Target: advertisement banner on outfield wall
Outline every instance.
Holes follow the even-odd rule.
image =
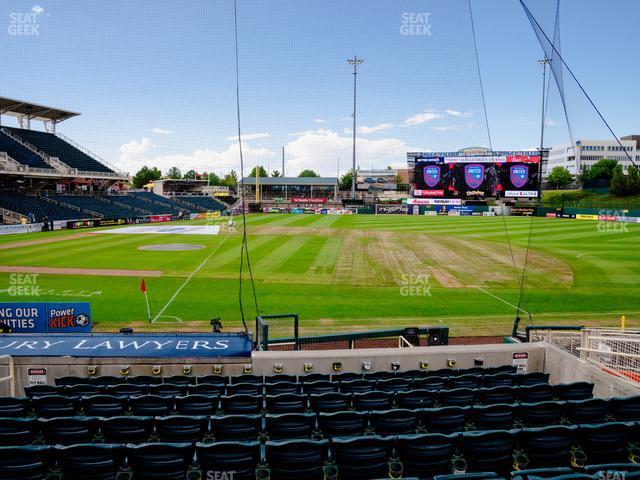
[[[91,318],[90,303],[85,302],[63,303],[0,303],[0,322],[11,330],[11,333],[75,333],[91,331]]]
[[[407,205],[398,204],[388,205],[381,204],[377,204],[375,208],[376,208],[375,213],[378,214],[408,214],[408,209]]]
[[[38,232],[42,231],[43,223],[32,223],[34,224],[29,224],[21,225],[23,224],[9,225],[4,225],[0,226],[0,234],[6,234],[25,233]]]
[[[598,215],[584,214],[576,214],[576,219],[583,220],[597,220],[599,219]]]
[[[165,214],[161,215],[152,215],[148,217],[150,223],[167,222],[172,221],[173,217],[171,214]]]
[[[532,216],[536,215],[536,207],[512,207],[510,210],[510,214],[513,216]]]
[[[406,200],[408,205],[461,205],[463,200],[454,198],[450,199],[444,198],[410,198]]]

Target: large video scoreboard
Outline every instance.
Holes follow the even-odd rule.
[[[413,189],[413,197],[471,200],[494,198],[537,198],[539,194],[538,185],[540,164],[538,155],[503,155],[459,156],[430,156],[423,154],[408,154],[414,170]]]

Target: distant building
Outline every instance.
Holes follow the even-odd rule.
[[[564,167],[571,173],[575,175],[580,174],[597,162],[605,158],[618,161],[623,167],[626,170],[631,163],[629,157],[636,163],[640,162],[640,148],[639,150],[640,135],[632,135],[621,137],[620,144],[615,140],[591,140],[587,139],[575,141],[575,146],[569,143],[560,145],[553,146],[550,151],[545,176],[549,174],[553,168],[559,166]]]

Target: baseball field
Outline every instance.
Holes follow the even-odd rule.
[[[616,224],[599,221],[518,217],[450,217],[359,215],[344,216],[326,215],[251,214],[247,218],[248,241],[260,312],[264,314],[299,313],[303,334],[414,326],[449,325],[452,335],[499,335],[509,333],[519,299],[521,275],[526,261],[524,292],[521,302],[523,324],[619,325],[620,315],[626,315],[628,326],[640,327],[640,224]],[[90,301],[95,330],[114,330],[128,325],[140,330],[205,329],[211,317],[221,317],[226,328],[239,327],[238,278],[242,232],[241,218],[237,218],[234,230],[221,221],[219,234],[182,231],[184,226],[211,225],[216,221],[202,220],[171,223],[165,233],[112,233],[119,228],[48,232],[0,236],[0,302]],[[249,281],[245,276],[244,301],[247,318],[252,321],[256,313]],[[144,277],[152,316],[150,320],[140,283]]]

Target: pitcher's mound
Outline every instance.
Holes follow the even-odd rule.
[[[203,245],[180,243],[172,243],[170,244],[159,244],[147,245],[138,247],[139,250],[162,251],[183,251],[198,250],[206,247]]]

